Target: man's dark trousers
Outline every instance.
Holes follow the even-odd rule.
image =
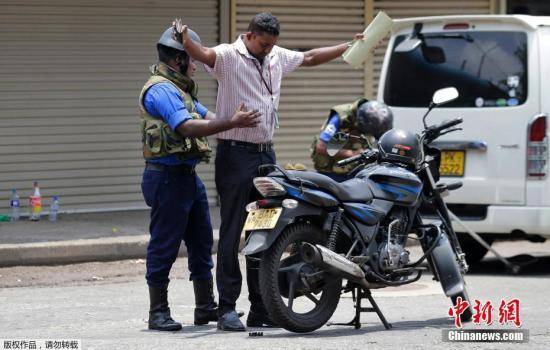
[[[211,254],[213,242],[212,229],[205,187],[198,175],[167,171],[144,170],[142,184],[142,192],[147,205],[151,207],[150,239],[147,251],[146,270],[146,279],[148,284],[152,286],[159,286],[169,283],[169,272],[177,256],[182,240],[186,243],[188,254],[188,265],[191,280],[204,280],[212,278],[211,270],[213,266]]]
[[[240,239],[246,215],[245,206],[252,201],[258,199],[258,194],[253,185],[252,179],[258,175],[258,166],[265,164],[275,164],[276,160],[274,150],[260,151],[238,146],[232,146],[225,142],[218,143],[215,165],[216,167],[215,178],[217,190],[220,197],[221,227],[220,225],[217,259],[216,281],[219,294],[219,314],[235,309],[235,305],[241,291],[242,279],[238,258],[238,251]],[[251,310],[262,313],[264,309],[259,289],[258,274],[259,261],[247,259],[247,280]]]

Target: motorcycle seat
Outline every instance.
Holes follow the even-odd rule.
[[[368,182],[363,179],[355,178],[340,183],[323,174],[309,171],[296,171],[288,170],[287,173],[291,178],[305,180],[314,184],[331,194],[343,202],[368,202],[374,198]]]

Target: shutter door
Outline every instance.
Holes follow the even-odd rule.
[[[369,1],[373,7],[372,13],[375,15],[380,11],[384,11],[392,18],[418,17],[448,15],[487,14],[495,13],[496,9],[496,0],[463,0],[459,1],[437,0],[411,1],[405,0],[373,0]],[[372,91],[372,95],[376,96],[381,69],[387,44],[387,38],[384,45],[379,46],[375,51],[375,54],[368,66],[367,83],[367,91]]]
[[[322,124],[328,116],[329,110],[333,105],[350,102],[364,95],[364,69],[353,69],[340,58],[332,62],[313,68],[300,68],[283,79],[279,111],[280,129],[276,130],[274,140],[277,153],[277,162],[280,164],[301,162],[312,168],[309,151],[314,135],[319,133]],[[304,51],[318,47],[338,44],[350,40],[355,33],[361,32],[364,28],[364,0],[337,1],[329,0],[235,0],[234,14],[236,31],[233,37],[246,31],[250,20],[256,13],[268,11],[277,16],[281,25],[281,32],[278,45],[290,49]]]
[[[173,0],[156,1],[142,0],[126,1],[98,0],[93,2],[81,0],[7,0],[0,4],[0,116],[0,210],[5,211],[12,186],[17,188],[24,204],[36,179],[40,185],[47,204],[53,194],[61,195],[62,210],[85,210],[145,207],[141,194],[140,185],[143,163],[138,125],[137,96],[148,76],[148,67],[157,61],[155,42],[174,17],[182,16],[191,27],[198,32],[206,45],[213,46],[218,43],[218,0],[183,1]],[[199,96],[203,104],[213,110],[215,106],[216,84],[200,67],[196,79],[200,86]],[[205,165],[200,171],[208,189],[211,200],[215,200],[213,165]]]

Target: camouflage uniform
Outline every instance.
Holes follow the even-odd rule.
[[[169,68],[164,63],[160,63],[151,67],[151,77],[145,84],[141,92],[139,101],[140,111],[140,131],[142,136],[143,150],[143,157],[147,160],[167,156],[172,154],[176,155],[179,160],[196,159],[200,159],[204,161],[208,161],[210,156],[211,150],[205,137],[189,138],[185,138],[170,128],[168,124],[161,118],[156,118],[150,115],[143,105],[143,99],[144,95],[149,88],[155,84],[168,82],[175,86],[180,93],[187,109],[193,119],[202,119],[196,111],[194,100],[196,95],[197,87],[193,80]]]
[[[332,107],[329,117],[320,130],[323,130],[326,128],[331,116],[335,113],[339,117],[340,132],[365,137],[371,145],[375,145],[376,139],[371,135],[359,134],[356,118],[359,105],[368,101],[362,98],[352,103],[343,104]],[[355,167],[354,163],[344,167],[338,167],[336,163],[345,158],[338,156],[331,157],[327,154],[322,155],[316,152],[316,146],[320,136],[316,134],[311,147],[311,157],[313,161],[315,169],[319,172],[330,174],[344,175],[351,171]],[[351,137],[342,149],[355,151],[369,148],[369,144],[365,141],[355,137]]]

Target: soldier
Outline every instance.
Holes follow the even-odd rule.
[[[205,136],[234,128],[249,128],[258,125],[260,114],[256,111],[244,111],[242,102],[230,119],[218,119],[197,100],[197,86],[192,78],[197,67],[180,43],[172,39],[173,31],[171,26],[163,34],[157,44],[159,62],[151,68],[151,76],[142,89],[139,101],[141,115],[140,124],[144,156],[146,163],[141,186],[146,204],[151,207],[150,238],[147,250],[146,277],[150,296],[149,329],[165,331],[178,331],[183,326],[171,318],[167,297],[170,270],[177,256],[181,241],[185,242],[188,253],[188,266],[194,287],[195,303],[194,324],[203,324],[218,320],[217,304],[214,300],[213,289],[211,248],[213,244],[213,235],[205,186],[195,172],[195,165],[208,158],[211,151]],[[201,41],[196,33],[189,32],[194,41]]]
[[[330,111],[329,117],[322,127],[320,135],[314,137],[314,141],[311,148],[311,155],[315,168],[318,172],[328,176],[339,182],[349,179],[348,173],[353,169],[355,165],[351,164],[345,167],[339,167],[335,164],[340,160],[351,157],[362,152],[369,147],[374,147],[379,137],[393,126],[393,116],[390,108],[383,103],[375,101],[369,101],[362,98],[352,103],[339,105],[333,107]],[[337,143],[340,135],[338,132],[351,135],[348,140],[336,154],[330,155],[327,151],[327,144],[334,137]]]

